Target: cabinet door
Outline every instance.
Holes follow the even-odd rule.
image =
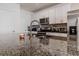
[[[48,11],[49,13],[48,12],[49,18],[49,24],[54,24],[55,22],[55,8],[52,9]]]
[[[62,8],[62,21],[63,23],[67,23],[67,12],[70,11],[70,5],[63,5]]]
[[[56,18],[56,23],[62,23],[62,15],[63,11],[62,13],[62,7],[56,7],[56,16],[55,14]]]
[[[70,11],[70,5],[66,5],[68,4],[64,5],[61,6],[57,7],[56,8],[56,23],[67,23],[67,12]]]

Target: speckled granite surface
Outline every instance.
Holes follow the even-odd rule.
[[[67,41],[67,52],[68,54],[73,56],[77,56],[78,55],[77,51],[78,53],[77,48],[77,41],[75,37],[70,37]]]
[[[33,46],[38,48],[41,45],[41,49],[45,51],[49,51],[51,56],[52,55],[52,56],[76,56],[77,55],[79,56],[79,51],[77,51],[77,44],[76,45],[77,41],[76,40],[69,40],[69,41],[67,41],[67,38],[64,38],[64,37],[56,37],[56,36],[53,36],[49,38],[49,41],[47,45],[43,45],[42,43],[40,43],[40,39],[37,38],[35,37],[35,38],[32,37],[33,41],[32,42],[33,44],[32,44]],[[8,36],[6,35],[3,36],[3,35],[0,37],[0,39],[2,39],[2,40],[0,40],[1,43],[0,43],[0,48],[6,49],[5,48],[10,47],[11,48],[12,47],[12,48],[15,48],[16,47],[17,48],[17,46],[15,46],[19,44],[19,41],[17,37],[18,37],[18,34],[16,35],[13,34],[14,36],[8,35]],[[20,50],[20,52],[19,52],[19,50],[12,50],[10,51],[9,49],[8,52],[3,50],[1,51],[0,49],[0,55],[19,55],[20,52],[22,52],[22,50]],[[29,40],[28,37],[26,38],[25,45],[26,48],[29,47]],[[35,53],[35,56],[37,53]],[[16,39],[15,41],[14,39]],[[15,42],[14,44],[13,42]],[[25,53],[24,55],[26,55]],[[16,51],[18,51],[16,52]],[[7,53],[5,54],[5,53]],[[5,36],[5,37],[4,36]],[[6,37],[7,36],[7,37]],[[5,40],[5,41],[4,41]],[[13,44],[12,44],[13,43]],[[35,51],[35,50],[34,50]],[[11,53],[12,53],[12,54]],[[22,53],[23,54],[23,53]],[[40,54],[39,55],[40,55]]]

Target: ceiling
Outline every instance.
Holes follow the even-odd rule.
[[[22,8],[29,11],[34,12],[36,12],[49,7],[59,4],[60,3],[21,3],[20,6],[21,4],[21,8]]]

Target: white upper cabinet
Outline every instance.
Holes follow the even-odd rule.
[[[66,23],[67,23],[67,12],[70,11],[70,5],[66,5],[62,6],[62,19],[63,21],[61,22]]]
[[[51,9],[47,12],[50,12],[48,13],[49,17],[48,15],[49,19],[49,24],[51,24],[55,23],[55,8]]]
[[[70,5],[72,4],[58,4],[60,5],[50,7],[50,8],[45,9],[35,13],[35,15],[34,19],[39,20],[41,18],[49,17],[49,24],[60,23],[67,23],[67,12],[70,11]]]
[[[56,10],[55,18],[56,16],[55,20],[56,18],[56,23],[61,23],[62,21],[62,15],[63,11],[62,13],[62,7],[56,7],[55,11]]]
[[[67,12],[70,11],[70,5],[66,4],[67,5],[64,5],[56,7],[56,23],[67,23]]]

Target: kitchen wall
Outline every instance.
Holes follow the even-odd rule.
[[[19,32],[21,31],[19,31],[20,27],[19,25],[20,25],[19,19],[20,21],[20,5],[18,4],[11,4],[3,3],[1,4],[0,5],[0,49],[9,48],[10,47],[14,47],[18,45],[18,42],[17,37],[19,36],[15,35]],[[15,34],[13,34],[14,32]],[[17,33],[15,33],[15,32],[16,32]],[[15,42],[15,43],[14,44],[14,42]]]
[[[18,29],[20,28],[19,23],[20,25],[19,19],[20,21],[20,8],[19,4],[10,4],[4,3],[6,4],[0,4],[0,34],[3,33],[12,33],[14,31],[19,32]],[[16,22],[17,22],[17,23],[16,24]]]
[[[25,10],[21,8],[21,15],[20,13],[21,19],[21,26],[20,24],[21,28],[21,32],[26,32],[27,34],[28,30],[28,25],[29,27],[32,20],[32,15],[35,15],[33,13]]]
[[[0,33],[10,33],[14,32],[19,33],[23,32],[28,29],[27,28],[27,27],[30,23],[32,12],[26,11],[21,8],[19,4],[0,4],[0,24],[1,30],[0,28]],[[28,20],[29,20],[29,21],[28,22]]]
[[[12,3],[14,4],[10,3],[9,4],[7,3],[3,3],[1,4],[0,5],[0,49],[9,48],[18,47],[20,43],[19,42],[19,33],[24,33],[26,31],[27,33],[27,26],[30,24],[32,12],[27,11],[23,10],[20,6],[20,4]]]

